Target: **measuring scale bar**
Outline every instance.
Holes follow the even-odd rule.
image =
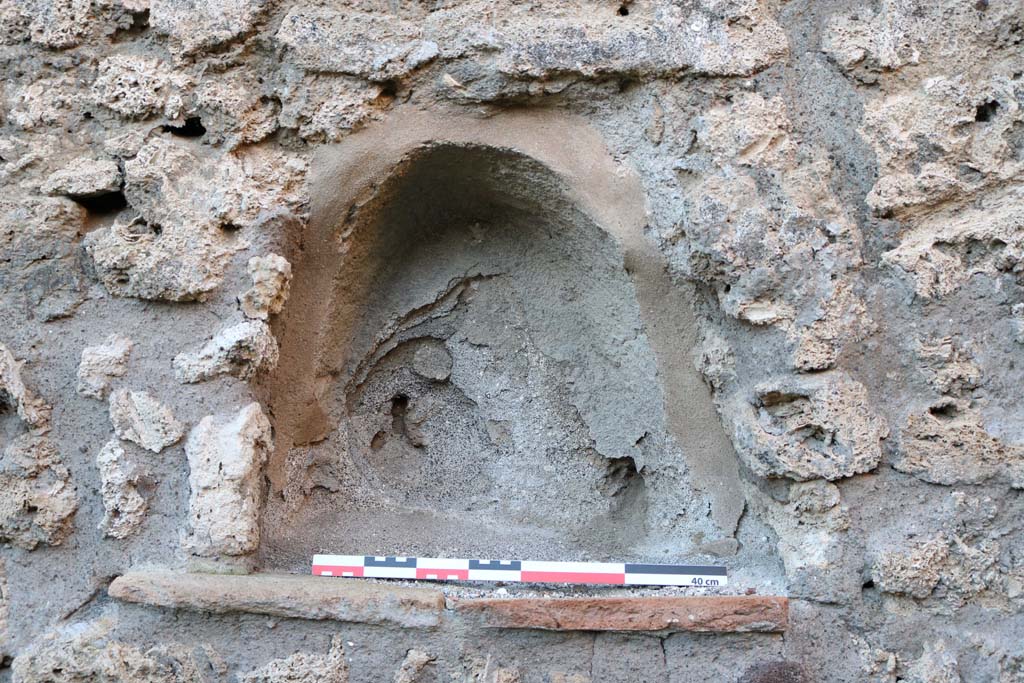
[[[500,560],[385,556],[315,555],[313,559],[312,574],[317,576],[411,579],[445,581],[482,581],[540,583],[553,583],[714,587],[727,585],[726,567],[716,566],[658,564]]]

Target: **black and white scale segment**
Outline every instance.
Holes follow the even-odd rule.
[[[312,573],[319,576],[415,579],[426,580],[496,581],[505,582],[683,586],[704,587],[723,586],[727,584],[726,568],[718,566],[624,563],[497,560],[448,558],[423,558],[391,556],[314,555]]]

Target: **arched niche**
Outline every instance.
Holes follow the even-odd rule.
[[[644,240],[644,196],[636,177],[610,157],[595,132],[576,120],[554,114],[514,113],[492,118],[448,117],[416,113],[395,116],[319,153],[314,163],[312,222],[295,253],[291,300],[276,326],[282,363],[261,387],[275,427],[276,450],[267,469],[272,489],[264,512],[261,563],[268,568],[301,569],[313,552],[557,558],[584,557],[676,558],[731,537],[743,505],[733,454],[690,358],[693,328],[687,293],[672,286],[659,253]]]

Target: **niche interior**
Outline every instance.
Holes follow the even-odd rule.
[[[709,495],[694,484],[693,448],[674,426],[659,360],[637,292],[634,268],[619,230],[632,220],[595,216],[575,186],[591,171],[567,172],[505,137],[418,134],[381,134],[326,153],[320,163],[313,226],[292,255],[295,271],[292,298],[276,329],[282,348],[282,364],[262,385],[275,427],[276,451],[267,471],[271,484],[263,519],[261,566],[303,572],[313,552],[552,559],[627,557],[668,561],[721,533],[711,517]],[[551,139],[550,145],[573,146],[573,139]],[[620,207],[633,217],[642,206]],[[688,359],[688,347],[671,351]],[[686,398],[707,403],[707,395]]]

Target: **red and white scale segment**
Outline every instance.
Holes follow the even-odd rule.
[[[314,555],[312,573],[319,576],[391,578],[445,581],[449,580],[542,583],[690,586],[702,587],[727,585],[726,567],[714,566],[624,563],[455,559],[449,558],[423,558],[391,556]]]

